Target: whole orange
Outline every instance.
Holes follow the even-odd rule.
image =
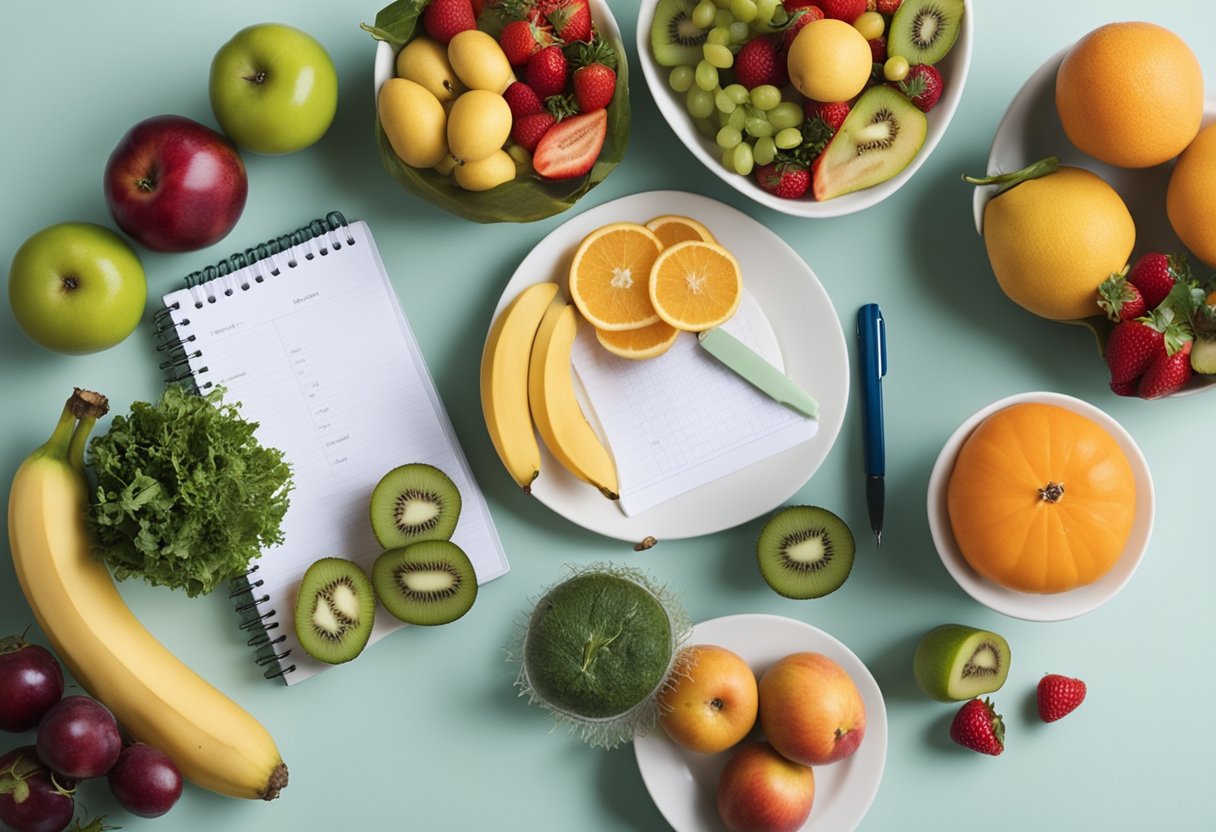
[[[1216,225],[1212,224],[1216,212],[1216,123],[1203,128],[1181,156],[1172,171],[1167,191],[1166,205],[1168,218],[1173,229],[1187,249],[1208,266],[1216,267]]]
[[[1169,161],[1183,151],[1199,131],[1204,105],[1202,66],[1189,46],[1177,35],[1161,26],[1145,22],[1119,22],[1101,26],[1080,39],[1065,56],[1057,74],[1055,94],[1057,111],[1067,137],[1080,150],[1101,161],[1120,167],[1143,168]]]

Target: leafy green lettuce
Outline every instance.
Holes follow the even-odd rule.
[[[219,584],[243,574],[262,549],[282,542],[281,523],[287,509],[292,474],[280,451],[263,447],[253,435],[258,425],[241,418],[236,405],[221,402],[222,388],[202,396],[177,385],[167,387],[158,403],[134,402],[129,416],[115,416],[108,432],[93,439],[89,445],[90,465],[97,479],[95,501],[90,505],[87,522],[94,537],[94,555],[108,564],[120,581],[136,575],[151,584],[183,589],[192,597],[212,592]]]

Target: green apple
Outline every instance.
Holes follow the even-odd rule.
[[[24,242],[13,257],[9,278],[9,299],[16,322],[30,338],[45,348],[65,353],[82,354],[103,350],[124,340],[135,328],[143,315],[147,294],[145,273],[136,252],[118,234],[102,226],[83,222],[69,222],[53,225],[38,232]]]
[[[328,53],[316,39],[301,30],[281,24],[265,23],[244,28],[220,48],[213,60],[210,71],[209,92],[212,109],[221,128],[238,146],[253,152],[269,154],[290,153],[310,146],[325,134],[333,120],[337,105],[338,83],[336,70]]]

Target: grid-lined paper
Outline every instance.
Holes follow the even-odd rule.
[[[275,610],[276,635],[288,635],[277,651],[292,650],[282,664],[297,667],[284,678],[291,685],[328,667],[309,658],[296,641],[291,617],[296,591],[306,567],[319,558],[337,556],[352,559],[368,570],[382,550],[372,534],[367,512],[371,493],[380,478],[396,465],[424,461],[447,472],[462,493],[462,511],[452,540],[470,556],[481,583],[504,574],[509,567],[494,525],[364,222],[348,226],[353,245],[336,235],[340,248],[314,242],[203,285],[165,296],[175,326],[191,354],[190,367],[199,385],[223,385],[226,401],[239,402],[241,415],[260,424],[256,434],[262,444],[282,450],[293,471],[294,486],[283,528],[285,541],[258,558],[256,597],[269,596],[259,611]],[[380,608],[372,636],[372,642],[404,625]]]
[[[592,410],[589,416],[600,426],[616,464],[622,510],[629,517],[808,440],[816,434],[819,423],[776,402],[727,369],[698,344],[695,335],[682,333],[668,352],[656,358],[638,361],[615,357],[599,345],[590,327],[582,324],[573,350],[573,364]],[[758,304],[746,291],[737,313],[722,327],[780,367],[780,355],[764,354],[762,333],[768,325]]]

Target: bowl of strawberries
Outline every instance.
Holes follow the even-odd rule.
[[[897,191],[921,166],[943,136],[959,104],[971,60],[973,3],[961,0],[642,0],[637,29],[639,57],[650,91],[673,132],[704,165],[744,195],[775,210],[802,217],[829,217],[849,214],[877,204]]]
[[[627,58],[617,24],[604,0],[397,0],[379,11],[373,24],[362,26],[377,42],[374,69],[377,148],[386,171],[407,191],[460,217],[479,222],[532,222],[566,211],[613,170],[625,153],[630,131]]]

